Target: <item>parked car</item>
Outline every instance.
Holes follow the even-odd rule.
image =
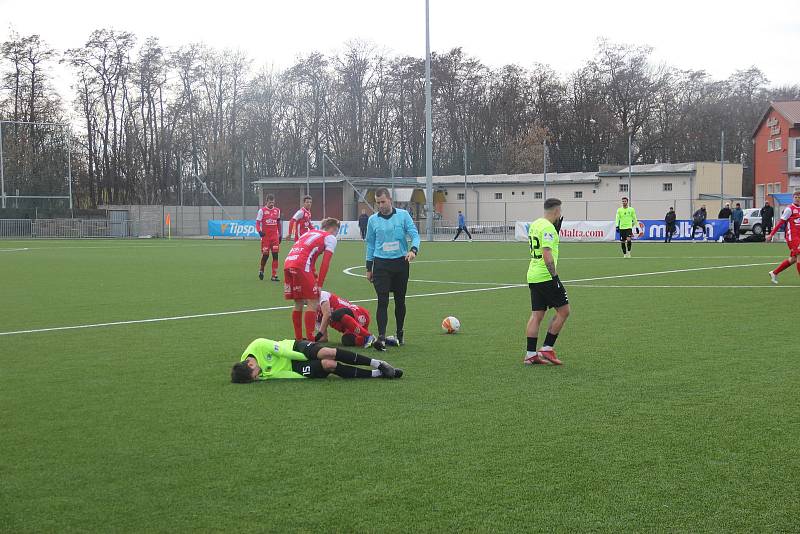
[[[744,215],[740,231],[743,234],[747,232],[751,232],[755,235],[759,235],[763,234],[763,230],[762,219],[760,215],[760,208],[749,208],[744,210]]]

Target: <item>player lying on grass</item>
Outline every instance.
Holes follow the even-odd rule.
[[[325,378],[332,374],[345,378],[400,378],[404,371],[393,367],[385,361],[373,359],[342,349],[325,347],[320,344],[303,340],[286,340],[278,341],[262,338],[258,338],[249,344],[243,353],[239,362],[234,365],[231,372],[231,382],[236,383],[247,383],[259,380],[312,378]],[[364,369],[356,366],[370,367],[372,369]]]
[[[794,192],[793,197],[793,203],[786,208],[783,212],[780,219],[766,239],[767,243],[771,242],[775,234],[785,225],[785,239],[790,252],[789,258],[785,260],[776,268],[769,273],[772,283],[777,284],[778,282],[777,275],[791,265],[795,263],[800,274],[800,265],[797,261],[800,250],[800,190]]]
[[[370,316],[368,310],[332,293],[324,290],[320,292],[319,309],[317,317],[317,333],[314,340],[321,342],[328,342],[328,326],[342,334],[342,344],[346,346],[353,346],[372,347],[378,350],[385,350],[386,345],[393,346],[398,346],[397,339],[391,336],[386,338],[384,343],[369,332]]]

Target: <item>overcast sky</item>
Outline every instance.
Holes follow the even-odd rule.
[[[800,0],[773,0],[769,2],[701,0],[658,2],[643,0],[576,0],[541,2],[526,0],[431,0],[431,47],[436,52],[459,46],[493,68],[510,62],[526,66],[541,62],[566,75],[591,57],[599,36],[618,42],[653,46],[655,59],[679,68],[707,70],[714,78],[725,78],[736,70],[755,65],[763,71],[773,85],[800,83]],[[10,27],[22,34],[37,33],[56,50],[82,46],[93,29],[106,28],[133,31],[138,37],[157,36],[164,44],[176,46],[201,41],[215,47],[243,49],[255,60],[254,65],[271,64],[278,68],[287,67],[296,57],[312,51],[335,52],[349,39],[367,40],[391,54],[424,55],[424,0],[293,0],[275,1],[139,0],[130,2],[109,0],[0,0],[0,41],[8,37]]]

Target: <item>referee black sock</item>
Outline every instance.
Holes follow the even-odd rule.
[[[632,247],[632,243],[631,241],[627,241],[627,248],[628,252],[630,252]]]
[[[371,366],[372,359],[344,349],[337,348],[335,358],[336,361],[352,365]]]
[[[621,241],[621,246],[623,254],[624,254],[628,251],[626,251],[626,246],[625,241]]]
[[[551,348],[555,345],[558,334],[553,334],[548,331],[545,338],[544,344],[543,346],[551,347]]]
[[[535,352],[536,350],[538,339],[537,337],[527,337],[527,352]]]
[[[334,374],[343,378],[372,378],[373,376],[372,371],[339,363],[336,367],[332,372]]]

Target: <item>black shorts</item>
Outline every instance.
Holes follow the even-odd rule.
[[[291,365],[294,372],[302,375],[307,378],[325,378],[330,374],[322,366],[321,361],[317,360],[301,361],[297,360],[293,360]]]
[[[293,350],[300,353],[304,354],[309,360],[317,360],[317,354],[324,346],[318,343],[310,341],[304,340],[296,340],[294,343]]]
[[[531,299],[531,307],[532,311],[543,311],[549,308],[559,308],[568,304],[568,297],[565,288],[560,282],[556,285],[553,281],[545,281],[547,282],[529,283]]]
[[[387,259],[375,258],[373,265],[373,283],[377,294],[385,294],[391,292],[396,294],[405,295],[407,288],[410,273],[409,262],[405,258]]]
[[[625,240],[629,238],[632,238],[632,229],[620,229],[619,232],[620,236],[620,240]]]

